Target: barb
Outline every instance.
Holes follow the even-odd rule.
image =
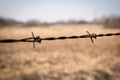
[[[120,34],[120,33],[112,33],[102,34],[98,34],[92,33],[92,34],[87,31],[85,31],[89,34],[87,35],[73,36],[66,36],[54,37],[40,38],[38,35],[36,38],[33,32],[30,33],[32,33],[32,37],[20,39],[19,40],[13,39],[8,39],[0,40],[0,43],[7,43],[20,42],[33,42],[33,48],[35,48],[35,42],[41,43],[41,41],[45,40],[49,41],[54,40],[58,40],[71,39],[84,38],[90,38],[92,43],[94,43],[93,37],[95,39],[97,39],[97,37],[112,36],[119,36]]]
[[[37,37],[35,37],[33,32],[31,32],[34,40],[33,41],[33,48],[35,48],[35,42],[41,43],[41,40],[39,36]]]

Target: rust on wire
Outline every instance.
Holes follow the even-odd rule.
[[[20,42],[33,42],[33,48],[35,48],[35,42],[41,43],[41,41],[46,40],[50,41],[53,40],[58,40],[71,39],[84,38],[90,38],[92,43],[94,43],[93,37],[95,39],[98,37],[111,36],[119,36],[120,34],[120,33],[112,33],[102,34],[98,34],[92,33],[92,34],[87,31],[85,31],[89,34],[87,35],[73,36],[66,36],[54,37],[40,38],[38,35],[36,38],[33,32],[30,33],[32,33],[32,37],[20,39],[19,40],[13,39],[8,39],[0,40],[0,43],[7,43]]]

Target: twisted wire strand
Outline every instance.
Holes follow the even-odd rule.
[[[97,37],[95,38],[99,37],[110,36],[116,36],[120,35],[120,33],[110,33],[106,34],[100,34],[94,35],[96,34],[92,35],[94,34],[89,35],[85,35],[75,36],[67,36],[69,37],[65,36],[55,37],[41,38],[41,40],[59,40],[66,39],[70,39],[83,38],[87,38],[94,37],[92,38]]]
[[[18,39],[6,39],[0,40],[0,43],[7,43],[20,42],[33,42],[33,46],[35,49],[35,42],[41,43],[41,41],[48,40],[46,41],[57,40],[72,39],[83,38],[90,38],[92,42],[93,43],[94,43],[93,38],[96,39],[98,37],[102,37],[109,36],[107,37],[112,36],[119,36],[120,34],[120,33],[114,33],[100,34],[96,34],[94,33],[90,34],[87,30],[88,35],[72,36],[66,36],[54,37],[40,38],[39,36],[35,37],[33,31],[32,33],[32,37],[20,39],[16,40]]]

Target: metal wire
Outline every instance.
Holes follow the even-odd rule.
[[[88,35],[72,36],[66,36],[54,37],[40,38],[38,35],[36,38],[33,32],[30,33],[32,33],[32,37],[20,39],[19,40],[13,39],[8,39],[0,40],[0,43],[8,43],[21,42],[33,42],[33,48],[35,48],[35,42],[41,43],[41,41],[45,40],[50,41],[54,40],[58,40],[71,39],[84,38],[90,38],[93,44],[94,42],[93,38],[96,39],[98,37],[111,36],[119,36],[120,34],[120,33],[112,33],[102,34],[98,34],[92,33],[92,34],[87,31]]]

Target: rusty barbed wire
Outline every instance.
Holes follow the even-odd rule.
[[[95,39],[97,39],[97,37],[112,36],[116,36],[120,35],[120,33],[112,33],[102,34],[98,34],[92,33],[92,34],[87,31],[85,31],[89,34],[87,35],[73,36],[67,36],[53,37],[42,38],[39,36],[35,37],[34,33],[32,31],[31,34],[32,32],[32,37],[20,39],[19,40],[13,39],[8,39],[0,40],[0,43],[7,43],[20,42],[33,42],[33,48],[35,48],[35,42],[41,43],[41,41],[46,40],[50,41],[53,40],[58,40],[71,39],[84,38],[90,38],[92,43],[94,43],[93,37]]]

